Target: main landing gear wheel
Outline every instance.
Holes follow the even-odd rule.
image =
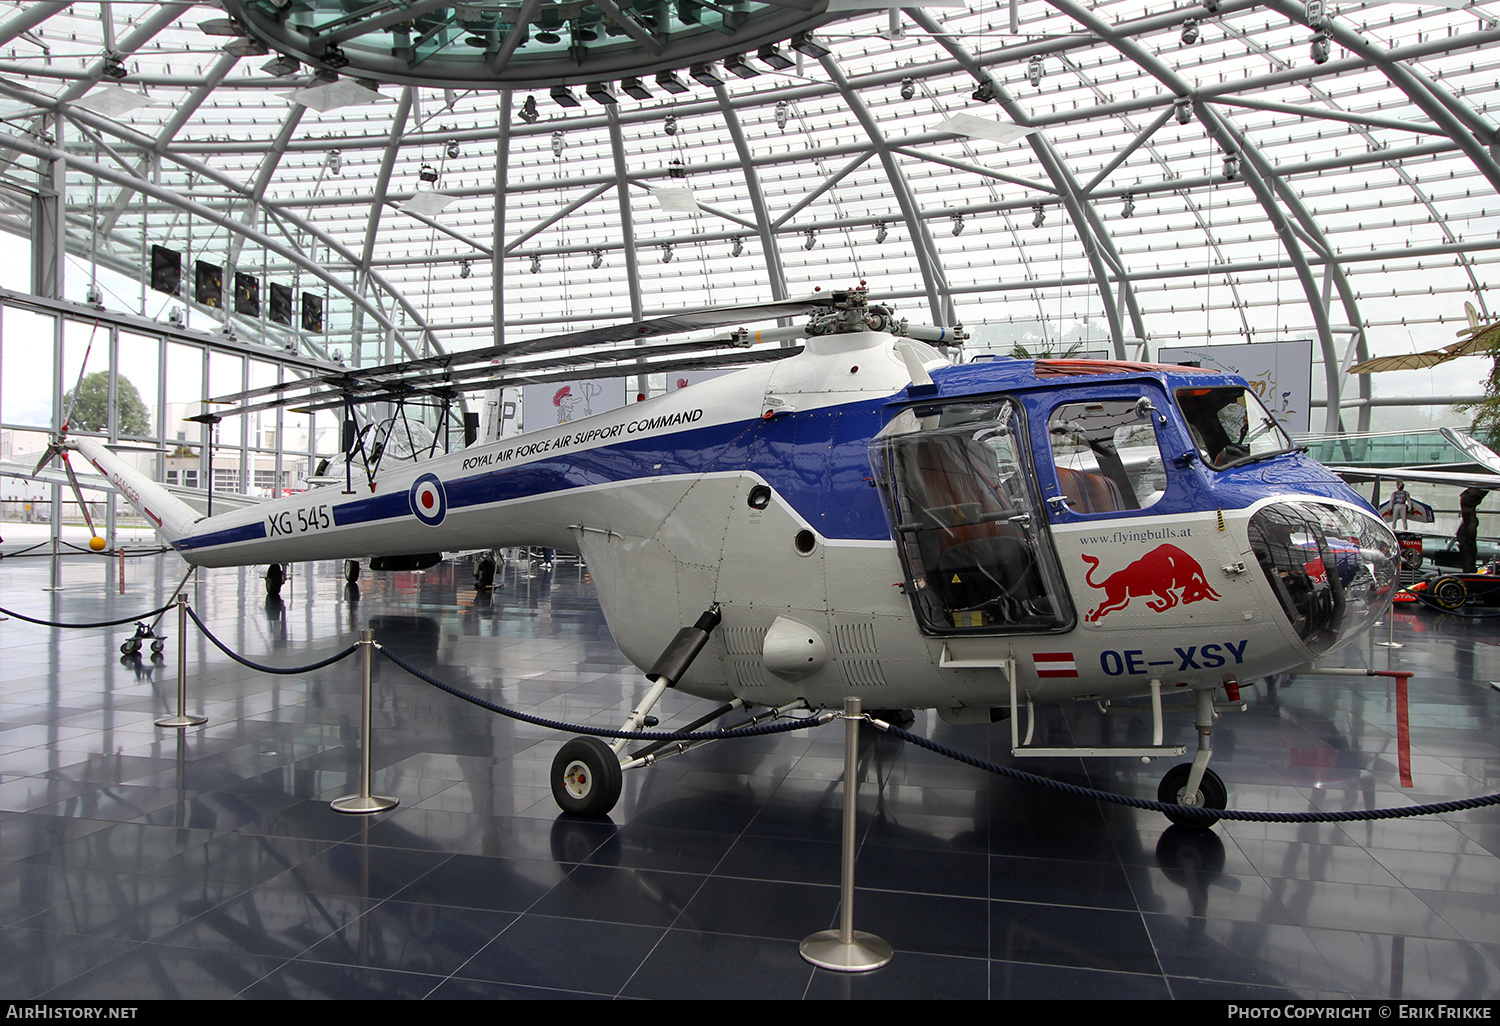
[[[1221,778],[1212,769],[1205,769],[1200,786],[1195,795],[1189,796],[1185,790],[1191,771],[1191,764],[1182,764],[1172,768],[1166,773],[1159,786],[1157,800],[1163,803],[1175,805],[1189,805],[1221,811],[1227,807],[1227,790]],[[1212,823],[1190,815],[1166,813],[1167,817],[1176,825],[1195,829],[1211,829]]]
[[[267,598],[273,598],[278,597],[285,578],[283,569],[279,563],[269,565],[265,576],[265,583]]]
[[[485,555],[477,564],[474,576],[476,590],[492,590],[496,569],[497,569],[495,559]]]
[[[356,584],[360,578],[361,568],[360,561],[351,559],[344,562],[344,573],[347,584]]]
[[[606,744],[594,737],[578,737],[565,743],[554,758],[550,776],[552,791],[557,804],[564,813],[578,817],[595,818],[605,816],[617,802],[622,790],[622,772],[618,758]]]

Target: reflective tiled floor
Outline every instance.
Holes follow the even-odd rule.
[[[153,726],[174,700],[177,628],[159,665],[120,658],[125,628],[56,631],[13,620],[0,625],[0,995],[8,998],[333,997],[884,997],[911,998],[1500,997],[1500,810],[1342,826],[1224,824],[1209,834],[1170,829],[1159,816],[1010,783],[866,731],[855,925],[892,943],[896,959],[877,973],[853,977],[814,969],[798,956],[799,939],[836,924],[842,726],[717,745],[627,776],[625,796],[607,823],[574,822],[558,816],[546,780],[558,736],[474,709],[377,660],[376,790],[400,797],[398,809],[364,818],[331,812],[328,800],[357,789],[358,662],[352,659],[308,676],[269,676],[240,667],[189,633],[190,704],[210,721],[185,733]],[[582,569],[565,563],[534,578],[508,567],[493,598],[476,602],[466,566],[366,577],[353,600],[332,564],[300,565],[279,606],[266,604],[257,570],[208,570],[190,590],[194,607],[235,650],[269,663],[304,664],[347,645],[369,623],[383,643],[442,679],[496,701],[555,719],[615,725],[642,685],[613,645]],[[1398,614],[1399,664],[1411,670],[1413,790],[1398,787],[1394,692],[1382,679],[1302,677],[1248,690],[1249,710],[1220,720],[1215,767],[1229,784],[1232,807],[1291,811],[1398,806],[1500,791],[1500,622]],[[183,569],[173,556],[131,561],[121,596],[114,563],[81,558],[64,566],[64,591],[49,594],[46,560],[0,562],[0,605],[78,622],[111,618],[161,603]],[[1096,787],[1154,798],[1161,764],[1026,760],[1023,768]],[[1053,712],[1039,728],[1049,736],[1123,741],[1145,729],[1140,718],[1081,708]],[[920,712],[914,729],[985,758],[1009,762],[1009,728],[954,728]],[[675,694],[661,707],[664,726],[684,723],[707,707]],[[1168,729],[1191,745],[1191,717],[1178,716]],[[1366,646],[1341,657],[1352,666],[1370,657]]]

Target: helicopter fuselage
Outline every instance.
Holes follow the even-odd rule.
[[[700,696],[775,706],[799,699],[821,708],[858,693],[868,708],[988,709],[1009,703],[1010,677],[1035,702],[1143,694],[1152,685],[1201,689],[1254,679],[1306,663],[1365,630],[1388,599],[1395,572],[1395,539],[1366,503],[1331,473],[1291,447],[1238,377],[1187,368],[1086,361],[985,360],[949,367],[928,347],[871,331],[812,338],[803,353],[609,412],[384,471],[351,495],[334,485],[194,522],[167,495],[90,439],[74,443],[162,526],[168,541],[191,563],[216,566],[540,546],[576,552],[586,561],[615,641],[634,664],[648,668],[680,627],[717,605],[723,621],[678,688]],[[930,381],[913,384],[913,360],[930,369]]]

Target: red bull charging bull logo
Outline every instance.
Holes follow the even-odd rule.
[[[1109,613],[1126,607],[1132,598],[1151,596],[1146,603],[1155,612],[1162,612],[1181,604],[1188,604],[1204,600],[1217,601],[1220,596],[1208,585],[1201,566],[1194,557],[1173,544],[1162,544],[1109,576],[1099,584],[1093,581],[1093,575],[1101,560],[1086,554],[1081,556],[1090,566],[1085,578],[1091,588],[1105,590],[1105,599],[1085,617],[1087,622],[1096,622]]]

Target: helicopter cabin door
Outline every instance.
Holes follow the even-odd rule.
[[[935,635],[984,635],[1067,631],[1075,621],[1040,507],[1021,406],[1011,399],[911,408],[897,415],[872,445],[872,458],[906,576],[906,589],[923,632]]]

